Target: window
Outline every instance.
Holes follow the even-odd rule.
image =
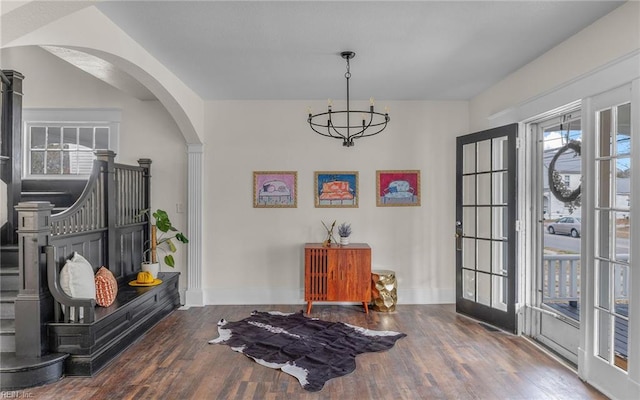
[[[118,110],[24,110],[24,139],[25,159],[24,177],[41,179],[54,178],[86,178],[91,172],[96,150],[105,149],[116,151],[120,114]]]

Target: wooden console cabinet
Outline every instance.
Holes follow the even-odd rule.
[[[323,247],[321,243],[306,243],[305,248],[305,301],[307,301],[307,315],[311,311],[313,301],[331,301],[362,302],[365,312],[368,313],[368,304],[371,299],[371,248],[366,244],[350,244],[345,246],[334,244],[328,247]]]

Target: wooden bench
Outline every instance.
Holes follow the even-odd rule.
[[[180,304],[179,290],[179,272],[161,272],[157,277],[164,282],[154,287],[132,287],[127,283],[137,277],[133,275],[119,281],[118,294],[113,304],[108,307],[98,307],[93,299],[83,299],[71,298],[62,291],[59,284],[59,272],[61,268],[56,261],[54,246],[46,246],[45,251],[47,258],[47,271],[49,287],[54,298],[59,305],[55,311],[55,322],[48,323],[49,343],[51,351],[70,354],[65,361],[65,374],[69,376],[92,376],[102,368]],[[73,321],[69,321],[68,317],[73,309],[75,317]],[[80,319],[80,309],[84,316]]]

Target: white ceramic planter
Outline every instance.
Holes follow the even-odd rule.
[[[158,263],[144,263],[144,261],[141,265],[141,270],[143,271],[150,272],[155,280],[156,278],[157,280],[158,273],[160,269],[160,264]]]
[[[340,237],[340,244],[343,245],[348,245],[349,243],[349,237]]]

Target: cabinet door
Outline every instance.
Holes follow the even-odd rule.
[[[340,249],[334,251],[329,258],[330,259],[329,266],[328,300],[339,301],[370,301],[370,251],[367,249]]]

